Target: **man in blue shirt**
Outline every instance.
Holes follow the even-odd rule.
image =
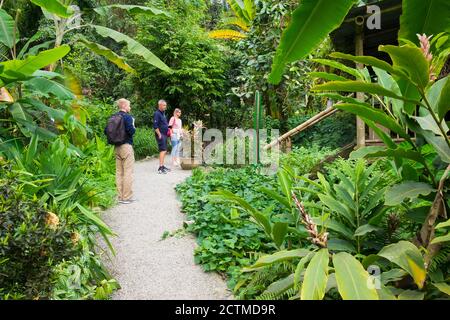
[[[159,156],[159,163],[158,174],[165,174],[171,170],[164,166],[164,162],[167,151],[167,142],[169,127],[167,119],[164,112],[167,108],[167,104],[165,100],[160,100],[158,103],[158,108],[154,114],[153,127],[155,131],[155,135],[160,153]]]
[[[133,203],[131,202],[136,201],[132,198],[133,194],[132,187],[133,182],[134,166],[135,160],[133,146],[133,136],[136,130],[134,123],[135,121],[133,117],[129,114],[131,110],[131,102],[125,99],[120,99],[116,102],[119,109],[118,113],[123,117],[125,128],[126,138],[123,144],[115,146],[116,164],[116,181],[119,203],[126,204]]]

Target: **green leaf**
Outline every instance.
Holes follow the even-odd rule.
[[[422,132],[417,132],[422,135],[429,144],[433,146],[435,150],[438,154],[440,156],[441,160],[447,163],[450,163],[450,148],[447,143],[445,138],[442,136],[437,136],[433,133],[429,131],[420,131]]]
[[[276,191],[272,190],[265,187],[261,187],[257,189],[259,190],[259,191],[264,193],[271,198],[275,200],[284,206],[288,209],[291,209],[291,205],[289,201],[286,199],[287,198],[282,196]]]
[[[24,60],[11,60],[1,63],[0,64],[4,66],[4,72],[8,70],[12,70],[17,73],[25,75],[32,75],[36,71],[45,67],[59,60],[65,56],[70,52],[70,47],[67,45],[63,45],[63,46],[49,50],[43,51],[36,56],[30,56]]]
[[[313,217],[312,220],[318,225],[334,231],[345,237],[350,240],[354,240],[354,235],[353,237],[354,232],[344,224],[335,220],[331,219],[328,219],[324,221],[319,217]]]
[[[378,78],[378,82],[385,88],[393,92],[399,96],[403,95],[402,94],[400,88],[397,83],[392,76],[385,71],[379,68],[373,67],[373,69],[376,74]],[[385,98],[392,104],[392,109],[395,115],[399,119],[403,119],[404,102],[401,100],[389,98]]]
[[[170,18],[170,14],[166,12],[159,9],[145,6],[136,5],[132,5],[112,4],[114,5],[110,5],[98,7],[93,10],[98,14],[103,16],[107,16],[111,14],[111,9],[115,8],[125,10],[134,15],[135,14],[141,14],[153,16],[156,15],[164,15]]]
[[[417,34],[435,35],[443,31],[450,31],[450,2],[446,0],[409,0],[403,2],[401,19],[400,20],[400,29],[398,37],[406,39],[418,44],[418,39],[416,35]]]
[[[400,242],[386,246],[378,253],[378,255],[385,258],[399,266],[406,271],[413,277],[414,281],[421,290],[423,286],[426,278],[426,273],[425,264],[422,256],[419,250],[415,245],[410,242],[406,241],[400,241]]]
[[[354,224],[354,218],[352,213],[348,207],[343,204],[332,197],[328,195],[323,194],[319,194],[319,198],[324,205],[328,207],[331,211],[338,213],[341,217],[345,218],[349,223]]]
[[[386,272],[381,273],[381,282],[384,284],[395,281],[398,281],[404,278],[408,273],[405,271],[401,269],[395,268],[396,269],[392,269]]]
[[[417,101],[421,99],[421,95],[417,87],[410,81],[405,77],[406,78],[401,78],[397,79],[398,86],[399,86],[402,93],[402,97],[406,99],[404,105],[404,112],[409,115],[411,115],[415,114],[417,104],[418,103],[413,101]]]
[[[440,223],[436,225],[435,229],[440,229],[450,227],[450,219],[445,222]]]
[[[441,81],[446,79],[445,83],[440,94],[439,99],[437,103],[437,107],[436,107],[439,119],[444,119],[445,115],[450,111],[450,76],[447,76],[447,77],[441,80]]]
[[[356,249],[354,245],[350,242],[346,240],[334,238],[328,240],[327,244],[327,248],[331,251],[344,251],[354,253],[356,253]]]
[[[346,78],[332,73],[322,72],[309,72],[307,75],[313,78],[318,78],[327,80],[332,81],[344,81],[348,80]]]
[[[67,88],[61,84],[57,82],[45,78],[37,77],[26,82],[26,86],[30,86],[36,90],[44,94],[52,94],[62,100],[73,100],[75,97],[73,93]]]
[[[287,277],[279,280],[269,285],[269,287],[262,293],[265,294],[274,294],[279,295],[288,290],[294,286],[294,274],[292,274]]]
[[[378,152],[387,150],[385,149],[387,148],[380,146],[365,146],[367,147],[363,147],[351,152],[350,157],[350,159],[355,159],[364,158]]]
[[[403,72],[404,72],[413,83],[424,91],[430,81],[430,73],[429,71],[430,67],[429,63],[424,56],[420,48],[407,45],[401,47],[390,45],[380,46],[379,50],[388,53],[392,59],[394,68]]]
[[[101,26],[95,25],[91,25],[96,31],[100,35],[104,37],[108,37],[112,39],[118,43],[124,42],[127,44],[127,48],[130,53],[141,56],[146,62],[164,71],[171,73],[173,72],[170,68],[150,51],[141,44],[128,36],[112,29]]]
[[[273,239],[275,243],[275,244],[278,248],[282,245],[286,236],[288,229],[288,223],[281,222],[277,222],[273,224],[272,233]]]
[[[450,296],[450,285],[444,282],[440,283],[433,283],[433,287],[434,286],[439,290],[444,293]]]
[[[292,14],[290,24],[283,33],[280,44],[275,55],[272,67],[272,71],[269,77],[269,82],[275,84],[280,82],[285,67],[288,63],[303,59],[317,46],[334,30],[340,26],[350,9],[358,0],[343,0],[339,1],[321,0],[305,0],[300,2],[299,6]]]
[[[263,256],[256,261],[253,265],[247,268],[246,269],[250,270],[270,265],[279,262],[291,260],[297,258],[301,258],[307,256],[310,252],[309,250],[305,249],[298,249],[294,250],[285,250],[279,251],[271,255],[267,255]]]
[[[437,237],[432,240],[431,243],[431,244],[435,244],[439,243],[446,242],[450,241],[450,232],[449,234],[442,236]]]
[[[74,12],[71,8],[61,3],[60,1],[56,0],[30,0],[31,2],[40,7],[46,10],[51,13],[63,18],[68,18],[72,16]]]
[[[408,159],[423,164],[427,163],[421,153],[416,151],[403,149],[403,148],[398,147],[397,149],[387,149],[378,151],[375,149],[373,149],[373,152],[367,152],[365,156],[368,158],[389,157],[391,157],[399,159]]]
[[[357,115],[362,118],[366,123],[366,119],[377,123],[385,127],[398,134],[403,138],[410,140],[409,136],[401,126],[392,118],[387,115],[382,111],[374,108],[364,107],[360,105],[357,105],[346,103],[335,104],[335,108],[349,112]]]
[[[20,38],[20,37],[17,32],[15,37],[14,35],[15,29],[15,22],[13,18],[4,10],[0,8],[0,42],[7,46],[7,47],[11,49]]]
[[[380,228],[374,226],[369,224],[365,224],[365,225],[360,226],[355,232],[354,236],[362,236],[372,232],[380,230]]]
[[[333,81],[323,84],[314,86],[311,90],[314,91],[334,91],[351,92],[353,93],[358,92],[362,92],[382,96],[388,97],[405,101],[414,103],[418,105],[422,105],[419,101],[411,101],[411,100],[398,95],[394,91],[388,90],[377,84],[362,82],[364,81],[355,81],[349,80],[347,81]]]
[[[281,189],[285,196],[287,201],[288,201],[290,205],[292,202],[292,179],[286,170],[282,169],[277,172],[278,178],[278,182]]]
[[[438,125],[435,121],[431,114],[428,114],[428,115],[420,117],[413,117],[418,123],[422,129],[431,131],[437,135],[444,137]],[[450,131],[444,120],[442,120],[441,125],[445,132],[446,132]]]
[[[329,254],[327,249],[322,249],[314,255],[305,271],[303,283],[301,289],[301,300],[322,300],[324,296],[328,278],[328,272]]]
[[[423,300],[424,298],[425,293],[423,292],[412,290],[405,290],[398,296],[398,300]]]
[[[404,76],[404,74],[394,69],[391,65],[384,61],[370,56],[356,56],[348,54],[346,54],[338,52],[334,52],[330,54],[331,57],[343,59],[352,61],[366,65],[372,66],[398,76]]]
[[[81,39],[80,42],[81,43],[86,47],[95,53],[104,57],[110,61],[115,64],[120,68],[126,71],[131,73],[135,73],[136,71],[130,66],[126,63],[124,58],[118,55],[114,52],[108,48],[96,43],[89,41],[85,39]]]
[[[294,275],[294,286],[297,290],[298,284],[299,284],[301,279],[301,275],[303,271],[306,264],[307,263],[308,263],[315,254],[317,252],[310,252],[305,256],[301,258],[296,268]]]
[[[391,187],[386,191],[385,200],[385,204],[389,206],[395,206],[400,204],[407,199],[413,200],[422,195],[427,195],[436,190],[428,184],[420,182],[407,181],[402,183],[395,185]]]
[[[333,265],[335,269],[335,273],[338,289],[339,292],[343,300],[379,300],[376,288],[370,288],[368,284],[369,282],[369,275],[358,260],[348,253],[343,252],[333,255]]]
[[[353,76],[358,79],[362,80],[363,78],[362,74],[356,69],[354,68],[349,67],[339,62],[333,60],[323,59],[310,59],[314,62],[318,63],[340,70],[349,74]]]

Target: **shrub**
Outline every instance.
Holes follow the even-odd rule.
[[[158,150],[158,146],[155,137],[154,131],[151,129],[137,128],[134,137],[134,147],[135,155],[136,159],[142,159],[148,156],[152,156],[156,155],[159,151]]]
[[[1,169],[6,173],[6,177],[0,177],[0,294],[4,299],[15,298],[24,298],[28,299],[47,298],[51,295],[52,287],[51,279],[53,272],[53,267],[59,262],[73,255],[75,251],[75,246],[72,242],[73,234],[66,223],[56,215],[47,211],[36,198],[30,199],[23,191],[23,186],[19,181],[18,174],[11,170],[11,166],[3,165]]]

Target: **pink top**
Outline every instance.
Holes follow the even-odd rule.
[[[178,118],[178,119],[173,116],[172,116],[169,121],[169,126],[172,126],[172,132],[177,136],[175,137],[180,138],[182,131],[181,132],[182,126],[182,120]]]

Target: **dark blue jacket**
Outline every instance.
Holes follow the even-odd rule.
[[[154,114],[153,127],[156,130],[158,127],[162,135],[167,135],[168,131],[169,128],[167,119],[164,113],[158,109],[159,110],[156,110]]]
[[[127,137],[125,142],[123,143],[129,143],[127,144],[133,145],[133,134],[134,136],[136,130],[134,126],[134,120],[132,116],[125,112],[121,111],[120,111],[116,114],[121,114],[123,117],[125,126],[125,130],[127,134]],[[105,129],[105,135],[106,133],[106,127]]]

